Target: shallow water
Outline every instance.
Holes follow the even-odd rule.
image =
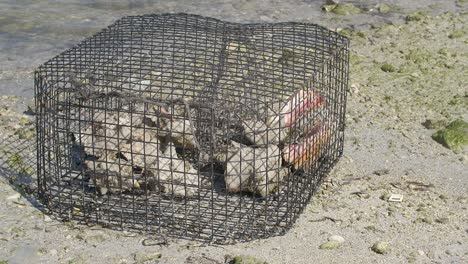
[[[397,11],[386,14],[379,14],[374,8],[379,1],[340,1],[351,2],[369,11],[362,14],[346,16],[325,13],[320,9],[325,0],[305,0],[301,1],[285,0],[270,0],[250,1],[246,0],[226,1],[201,0],[197,1],[180,0],[176,1],[124,0],[111,1],[99,0],[2,0],[0,4],[0,92],[4,94],[31,97],[33,93],[32,71],[39,65],[48,59],[79,42],[83,38],[89,36],[110,24],[121,16],[152,13],[181,12],[200,14],[234,22],[265,22],[288,21],[304,21],[316,23],[332,28],[341,27],[367,27],[376,23],[400,23],[404,21],[405,14],[419,9],[435,13],[449,10],[456,11],[462,8],[453,1],[430,1],[426,0],[408,1],[400,0],[386,1],[399,7]]]

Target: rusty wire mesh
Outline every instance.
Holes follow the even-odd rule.
[[[43,203],[59,218],[123,229],[160,233],[179,237],[226,243],[267,237],[282,234],[289,229],[317,189],[322,179],[342,153],[346,94],[348,75],[348,39],[317,25],[304,23],[236,24],[189,14],[163,14],[125,17],[102,31],[40,66],[35,75],[37,126],[38,187]]]

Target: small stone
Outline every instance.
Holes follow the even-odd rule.
[[[98,189],[97,187],[98,192],[102,195],[106,195],[108,193],[108,189],[107,188],[102,186],[98,186]]]
[[[106,240],[103,235],[92,235],[94,236],[89,236],[85,238],[86,243],[91,244],[95,244],[100,243]]]
[[[390,244],[387,242],[380,241],[375,243],[374,244],[371,248],[375,253],[381,254],[385,254],[389,253],[390,249]]]
[[[345,241],[345,239],[341,236],[337,235],[333,235],[329,237],[328,240],[329,241],[336,241],[340,243],[344,243]]]
[[[424,256],[425,254],[426,253],[422,250],[418,250],[417,252],[420,256]]]
[[[44,228],[44,231],[47,233],[53,232],[57,230],[57,227],[55,226],[48,226]]]
[[[58,254],[58,251],[55,249],[51,249],[49,252],[50,255],[54,256]]]
[[[329,250],[339,248],[341,246],[341,242],[333,240],[332,241],[328,241],[324,243],[319,246],[319,249],[325,249]]]
[[[134,254],[134,259],[136,263],[144,263],[150,261],[156,260],[161,258],[162,254],[157,252],[138,252]]]

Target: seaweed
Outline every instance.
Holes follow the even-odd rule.
[[[452,150],[456,153],[458,153],[462,151],[464,147],[468,146],[468,123],[463,120],[459,119],[452,122],[445,128],[438,131],[431,136],[435,141]]]

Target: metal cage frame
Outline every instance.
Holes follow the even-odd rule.
[[[218,243],[230,243],[284,234],[292,225],[306,206],[324,178],[343,152],[344,122],[348,81],[349,39],[318,25],[298,22],[240,24],[194,15],[181,13],[124,17],[100,32],[43,64],[35,72],[38,191],[41,200],[54,215],[63,220],[74,220],[84,224],[96,224],[112,228],[155,233]]]

